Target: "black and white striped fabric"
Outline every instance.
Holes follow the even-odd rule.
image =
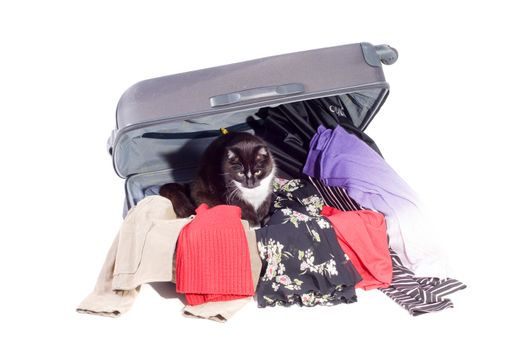
[[[379,289],[398,304],[407,310],[411,315],[416,316],[426,313],[437,311],[453,307],[453,303],[444,297],[455,292],[466,288],[466,285],[454,279],[448,278],[443,279],[434,277],[415,277],[414,273],[403,265],[396,253],[390,248],[390,253],[393,265],[393,275],[392,284],[387,288]]]
[[[434,277],[416,277],[414,273],[403,265],[396,252],[390,249],[390,253],[393,267],[393,275],[392,284],[387,288],[379,289],[398,304],[407,310],[410,314],[414,316],[437,311],[453,307],[453,303],[444,297],[455,292],[466,288],[466,285],[454,279],[448,278],[442,279]],[[309,176],[310,180],[321,196],[326,204],[335,208],[346,211],[360,210],[365,209],[348,195],[344,188],[328,186],[318,179]]]
[[[309,179],[321,196],[326,204],[327,205],[338,209],[344,211],[354,211],[363,209],[354,199],[349,196],[345,189],[338,187],[334,187],[325,185],[322,181],[318,179],[313,177],[309,177]]]

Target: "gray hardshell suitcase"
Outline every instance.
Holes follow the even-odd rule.
[[[146,80],[131,86],[122,96],[118,104],[116,114],[116,127],[108,141],[108,150],[112,156],[115,170],[120,177],[126,178],[125,187],[126,195],[125,212],[145,196],[145,188],[171,182],[187,182],[191,180],[197,167],[200,153],[220,134],[220,128],[252,132],[246,120],[253,117],[260,108],[332,96],[356,96],[348,111],[354,126],[364,131],[375,115],[388,95],[389,87],[383,73],[382,64],[393,64],[397,59],[397,51],[386,45],[374,46],[368,43],[359,43],[281,55]],[[169,139],[162,138],[142,137],[148,133],[178,135]]]

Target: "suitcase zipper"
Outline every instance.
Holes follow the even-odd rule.
[[[209,130],[190,132],[167,133],[165,132],[150,132],[142,134],[140,138],[159,139],[165,139],[169,140],[178,139],[188,139],[205,138],[209,138],[219,136],[223,134],[220,128],[216,130]],[[247,131],[252,129],[248,123],[242,123],[240,124],[236,124],[226,128],[222,128],[230,132],[238,132]]]

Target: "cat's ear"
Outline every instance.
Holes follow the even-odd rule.
[[[237,158],[236,154],[230,149],[227,149],[227,159],[229,160],[233,160]]]
[[[269,153],[268,148],[264,146],[260,146],[257,151],[257,158],[263,158],[268,157]]]

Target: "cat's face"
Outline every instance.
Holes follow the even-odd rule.
[[[253,144],[248,142],[227,148],[223,165],[224,175],[229,180],[233,180],[237,182],[244,188],[254,188],[260,185],[261,181],[267,177],[272,173],[274,166],[272,158],[266,146],[259,144]]]

